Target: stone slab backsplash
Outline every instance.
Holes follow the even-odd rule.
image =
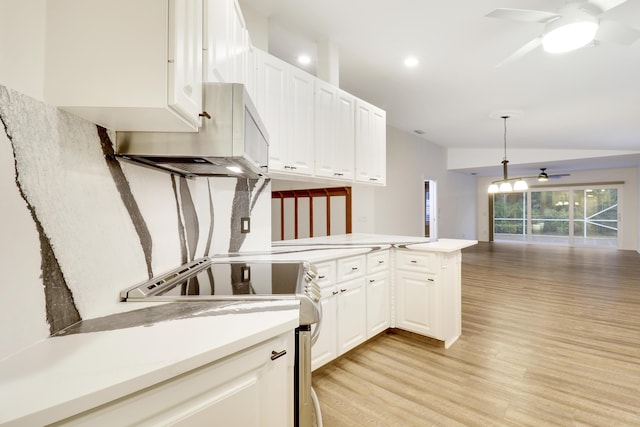
[[[185,178],[124,162],[115,157],[113,150],[114,133],[0,85],[0,269],[2,276],[0,306],[0,359],[82,319],[99,317],[134,308],[119,302],[119,291],[195,258],[234,251],[267,250],[270,246],[271,206],[270,181],[239,178]],[[240,234],[240,217],[251,217],[251,233]]]

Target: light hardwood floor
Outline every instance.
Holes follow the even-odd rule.
[[[462,337],[448,350],[402,334],[385,333],[315,372],[313,382],[321,404],[325,427],[358,426],[640,426],[640,256],[637,252],[587,248],[546,247],[508,243],[482,243],[463,251],[462,278]]]

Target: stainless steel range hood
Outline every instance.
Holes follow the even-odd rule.
[[[116,154],[122,158],[136,163],[189,177],[198,176],[241,176],[249,178],[260,178],[268,175],[268,135],[257,111],[244,86],[236,83],[208,83],[203,85],[204,105],[202,125],[198,132],[140,132],[134,131],[116,132]]]

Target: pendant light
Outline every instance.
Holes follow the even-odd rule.
[[[507,132],[506,125],[506,121],[510,116],[505,115],[500,117],[504,120],[504,157],[502,162],[503,168],[503,179],[501,180],[492,182],[488,189],[489,194],[490,193],[518,191],[523,191],[528,189],[528,186],[526,182],[520,178],[517,178],[515,183],[512,185],[508,176],[508,161],[506,151],[506,136]]]

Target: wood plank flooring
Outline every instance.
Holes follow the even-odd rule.
[[[636,252],[605,249],[534,246],[509,243],[482,243],[463,251],[462,278],[462,337],[448,350],[402,334],[383,334],[315,372],[313,382],[320,401],[325,427],[364,426],[640,426],[640,255]]]

